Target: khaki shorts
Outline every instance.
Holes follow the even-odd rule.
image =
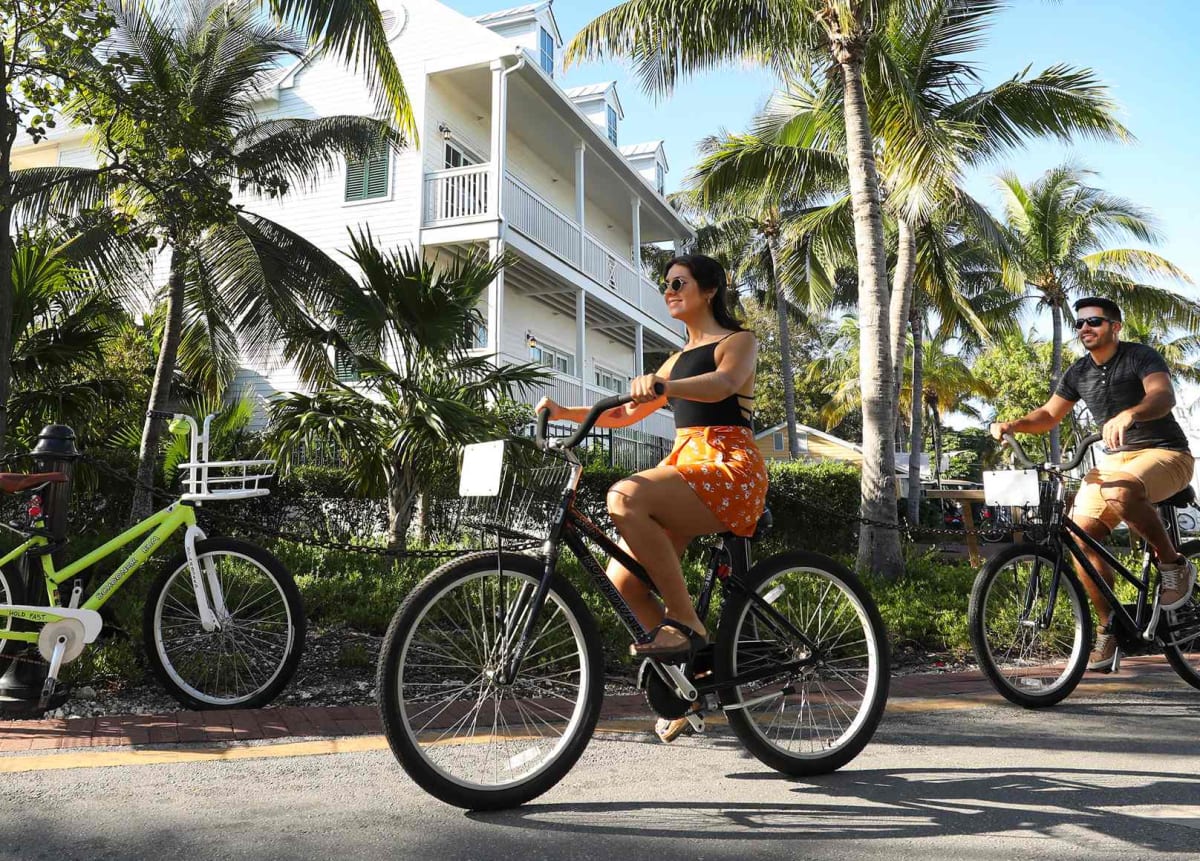
[[[1143,484],[1149,501],[1153,503],[1161,502],[1189,486],[1193,476],[1194,458],[1190,453],[1164,449],[1144,449],[1135,451],[1115,452],[1103,455],[1097,466],[1086,475],[1071,508],[1071,519],[1086,517],[1104,522],[1111,530],[1122,520],[1108,505],[1101,494],[1101,485],[1118,473],[1135,477]]]

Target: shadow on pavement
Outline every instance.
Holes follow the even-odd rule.
[[[796,804],[675,802],[631,803],[531,804],[516,810],[467,816],[478,821],[517,828],[575,834],[743,841],[750,840],[779,841],[799,839],[853,841],[999,834],[1013,831],[1061,838],[1064,828],[1073,828],[1152,851],[1194,851],[1200,836],[1200,806],[1176,813],[1176,818],[1135,815],[1127,810],[1149,811],[1200,799],[1200,779],[1171,773],[1056,769],[906,769],[853,771],[802,781],[791,779],[801,800]],[[730,774],[730,778],[789,781],[771,773]]]

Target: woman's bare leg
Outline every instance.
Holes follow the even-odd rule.
[[[650,629],[660,624],[665,614],[662,604],[647,584],[621,564],[617,559],[613,558],[609,562],[606,573],[643,626]],[[676,557],[681,557],[691,539],[668,534],[676,553]],[[622,538],[619,543],[622,548],[633,555],[626,541]]]
[[[683,577],[679,554],[672,536],[689,540],[695,536],[724,531],[725,527],[700,499],[676,469],[670,467],[656,467],[616,483],[608,493],[608,506],[610,515],[633,555],[646,569],[662,597],[665,615],[675,619],[703,634],[707,631],[697,615]],[[658,636],[665,642],[686,640],[681,633],[669,629]]]

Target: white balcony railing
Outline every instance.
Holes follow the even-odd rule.
[[[627,255],[609,248],[590,234],[584,233],[581,258],[580,227],[573,219],[543,199],[511,174],[506,174],[503,201],[504,215],[510,226],[575,268],[634,308],[639,309],[673,331],[680,332],[680,325],[667,312],[660,291],[631,264]],[[424,225],[429,227],[443,226],[488,216],[488,164],[478,164],[457,168],[428,172],[425,176],[425,202]]]
[[[450,222],[485,216],[488,211],[488,165],[470,165],[464,167],[428,172],[425,178],[425,215],[424,220],[425,224]]]
[[[535,194],[523,184],[510,175],[506,175],[505,182],[504,213],[510,225],[574,266],[579,267],[579,227],[571,219]]]

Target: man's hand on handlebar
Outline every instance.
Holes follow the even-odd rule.
[[[657,400],[665,394],[667,381],[655,374],[648,374],[635,378],[631,384],[631,394],[634,404],[643,404]]]
[[[1015,422],[992,422],[989,427],[989,431],[992,437],[997,441],[1002,441],[1005,435],[1013,433],[1012,427]]]

